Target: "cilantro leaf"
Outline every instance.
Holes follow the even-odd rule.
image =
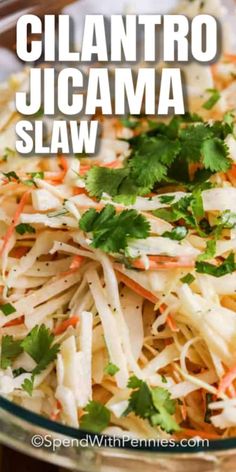
[[[204,211],[202,195],[202,190],[201,188],[194,191],[193,190],[192,196],[190,202],[190,207],[192,211],[192,213],[196,221],[204,216]]]
[[[35,233],[35,228],[34,228],[29,224],[25,223],[21,223],[17,225],[16,225],[15,229],[18,234],[22,235],[26,233]]]
[[[8,303],[0,305],[0,309],[5,316],[8,316],[16,312],[16,310],[13,305],[9,304],[11,303]]]
[[[42,171],[36,171],[38,172],[33,172],[29,173],[29,174],[31,178],[35,178],[44,179],[44,172]]]
[[[10,158],[11,158],[15,157],[16,153],[16,151],[15,150],[8,147],[4,148],[3,156],[1,160],[5,162]]]
[[[6,173],[4,172],[3,171],[3,175],[7,178],[9,182],[14,181],[15,181],[19,182],[20,180],[19,176],[17,175],[15,171],[11,171]]]
[[[140,239],[148,237],[150,227],[145,217],[139,214],[134,210],[125,210],[118,214],[116,214],[115,209],[112,205],[106,205],[103,210],[99,213],[94,209],[91,209],[84,213],[79,222],[79,228],[88,233],[92,232],[93,236],[92,246],[101,249],[105,252],[112,253],[124,251],[128,244],[129,238],[133,238]]]
[[[104,373],[108,375],[113,376],[119,371],[119,369],[116,365],[111,362],[109,362],[105,368],[104,371]]]
[[[164,204],[168,204],[173,203],[174,199],[175,201],[175,196],[173,195],[163,195],[159,197],[159,199],[160,203]]]
[[[173,141],[164,136],[159,136],[155,138],[149,138],[140,136],[133,154],[129,162],[129,165],[131,169],[131,176],[139,186],[147,187],[151,190],[155,183],[162,181],[167,174],[168,167],[172,164],[180,149],[180,145],[177,141]]]
[[[86,187],[90,195],[100,199],[103,193],[109,194],[115,201],[127,204],[133,203],[138,195],[145,195],[157,187],[167,183],[171,185],[181,185],[189,189],[198,183],[206,181],[214,173],[229,170],[231,163],[229,156],[228,147],[224,141],[228,134],[232,132],[232,125],[225,121],[217,121],[210,125],[208,122],[203,122],[199,116],[187,116],[182,117],[176,116],[168,124],[155,122],[155,127],[134,137],[129,140],[131,155],[125,160],[123,169],[110,169],[99,167],[94,167],[88,171],[86,178]],[[194,174],[190,176],[190,167],[191,163],[198,163],[197,169]]]
[[[235,114],[234,116],[233,110],[229,111],[228,111],[224,114],[223,121],[230,126],[231,132],[233,132],[233,128],[235,119]]]
[[[33,390],[34,378],[32,375],[31,379],[25,379],[22,385],[21,384],[22,389],[26,391],[30,397],[31,395],[32,397]]]
[[[24,368],[20,367],[16,369],[15,369],[12,371],[13,375],[14,379],[15,378],[22,374],[27,373],[28,373]]]
[[[59,351],[59,344],[52,345],[54,339],[54,335],[50,333],[50,330],[44,325],[38,326],[37,324],[21,343],[23,350],[29,354],[37,364],[32,373],[34,375],[38,374],[46,368],[56,357]]]
[[[135,119],[132,117],[123,117],[125,118],[120,118],[120,121],[123,126],[130,129],[135,129],[139,124],[139,120]]]
[[[187,236],[188,232],[187,228],[184,226],[177,226],[177,227],[172,229],[171,231],[167,231],[162,234],[162,237],[166,237],[171,239],[174,240],[180,241],[184,239]]]
[[[142,383],[142,380],[135,376],[131,376],[129,379],[127,386],[128,388],[132,388],[133,389],[141,387]]]
[[[175,413],[175,403],[170,397],[170,393],[165,389],[161,387],[156,387],[151,389],[152,395],[153,404],[157,412],[151,416],[151,421],[152,425],[159,425],[164,431],[171,432],[179,430],[179,428],[172,415]]]
[[[90,401],[85,408],[85,413],[82,417],[80,421],[80,428],[87,431],[95,433],[99,433],[103,431],[109,424],[111,415],[109,410],[105,406],[100,403],[96,401]]]
[[[195,277],[190,273],[187,274],[179,280],[183,283],[185,283],[189,285],[195,280]]]
[[[1,348],[1,357],[0,368],[5,369],[11,365],[12,361],[14,361],[16,357],[21,354],[23,350],[22,351],[21,342],[19,341],[14,341],[13,337],[7,335],[2,337]]]
[[[143,381],[134,376],[129,379],[128,387],[133,389],[129,399],[129,405],[123,415],[126,416],[132,412],[137,416],[148,420],[152,426],[158,425],[167,432],[179,431],[179,427],[173,417],[175,410],[175,401],[171,399],[168,391],[161,387],[149,388],[147,384]]]
[[[127,168],[121,169],[112,169],[101,167],[94,166],[88,173],[86,177],[86,186],[91,196],[97,197],[101,199],[102,193],[106,193],[113,197],[119,194],[119,188],[122,182],[127,176],[129,172]]]
[[[197,261],[195,265],[197,273],[201,273],[211,275],[215,277],[221,277],[227,274],[229,274],[235,271],[236,269],[236,265],[235,260],[234,253],[230,253],[229,255],[220,266],[216,266],[207,262],[199,261]]]
[[[215,256],[216,248],[216,240],[215,239],[207,241],[206,245],[206,249],[205,249],[204,253],[200,254],[197,259],[198,261],[202,261],[213,258]]]
[[[218,218],[217,223],[218,225],[222,225],[222,227],[227,229],[231,229],[235,228],[236,224],[236,213],[229,211],[231,210],[225,210]]]
[[[128,382],[128,387],[135,389],[131,394],[129,399],[129,403],[128,407],[124,413],[124,416],[127,416],[130,412],[134,412],[136,416],[143,418],[149,418],[153,412],[152,396],[150,390],[148,386],[145,382],[137,380],[140,381],[135,384],[134,381]]]
[[[203,104],[203,108],[207,110],[211,110],[214,106],[219,100],[221,96],[219,91],[216,89],[210,89],[212,88],[205,90],[210,93],[211,93],[211,95],[209,99]]]
[[[181,145],[181,149],[180,156],[187,160],[189,162],[200,162],[202,144],[206,138],[207,139],[211,137],[211,133],[210,128],[205,126],[205,124],[200,124],[198,125],[192,125],[185,128],[181,130],[180,135]]]
[[[230,169],[231,165],[231,160],[228,156],[228,149],[226,144],[221,140],[215,137],[207,140],[203,141],[201,149],[203,156],[203,161],[206,169],[210,169],[213,172],[225,172]]]

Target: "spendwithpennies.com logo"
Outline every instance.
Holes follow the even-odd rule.
[[[61,438],[50,435],[43,435],[37,434],[31,437],[31,445],[35,448],[45,448],[54,452],[61,447],[65,448],[76,447],[84,448],[93,447],[124,447],[128,445],[134,448],[142,447],[147,448],[153,447],[162,449],[167,447],[174,448],[188,448],[186,447],[195,448],[209,448],[209,440],[200,438],[182,439],[178,442],[173,439],[144,439],[132,438],[127,435],[120,437],[116,437],[101,435],[95,435],[91,436],[88,434],[83,438],[79,439],[73,438]]]

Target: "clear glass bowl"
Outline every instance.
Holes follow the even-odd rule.
[[[24,453],[71,470],[83,472],[124,472],[128,471],[145,472],[197,472],[236,472],[236,438],[215,440],[210,441],[209,447],[184,447],[180,445],[176,448],[169,447],[145,447],[133,448],[128,444],[124,447],[85,447],[77,443],[82,440],[86,440],[87,433],[49,420],[17,405],[0,396],[0,442]],[[235,0],[224,0],[223,3],[230,9],[232,14],[228,18],[229,23],[235,26],[235,13],[236,7]],[[41,447],[34,447],[31,440],[36,436],[45,438],[45,444]],[[55,451],[48,445],[51,439],[61,440],[62,444],[56,447]],[[90,433],[91,438],[95,436]]]
[[[151,447],[145,447],[133,448],[127,443],[125,447],[85,447],[76,443],[87,438],[87,433],[49,420],[41,416],[31,412],[5,399],[0,396],[0,442],[27,454],[72,470],[83,472],[124,472],[129,471],[144,472],[184,472],[211,472],[236,472],[236,438],[210,441],[209,448],[179,446],[174,452],[170,446],[165,448]],[[45,445],[41,447],[34,447],[31,440],[36,436],[45,438]],[[54,438],[61,440],[62,444],[53,450],[48,443]]]

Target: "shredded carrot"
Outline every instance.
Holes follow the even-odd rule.
[[[54,335],[59,335],[66,331],[68,327],[73,326],[71,327],[76,327],[77,324],[79,320],[79,317],[77,316],[72,316],[72,317],[64,321],[54,329]]]
[[[123,166],[121,162],[117,160],[115,160],[109,163],[102,163],[101,166],[102,167],[110,168],[115,169],[122,168]]]
[[[118,280],[121,282],[122,282],[136,293],[140,295],[144,298],[148,300],[152,303],[155,304],[158,302],[158,298],[152,293],[144,288],[136,282],[117,270],[116,272]]]
[[[89,165],[81,165],[80,168],[79,174],[83,176],[85,174],[91,169],[91,166]]]
[[[74,196],[77,195],[83,194],[88,195],[88,193],[85,188],[75,187],[73,187],[73,194]]]
[[[236,166],[234,163],[231,168],[227,173],[227,176],[231,177],[232,179],[236,179]]]
[[[224,58],[227,62],[231,62],[236,63],[236,54],[226,53],[224,54]]]
[[[192,259],[183,257],[178,258],[174,258],[166,256],[150,256],[148,257],[149,261],[149,265],[148,270],[164,270],[181,268],[186,267],[186,268],[190,268],[194,267],[194,263]],[[144,270],[146,269],[143,261],[141,258],[134,261],[133,262],[133,267]]]
[[[168,314],[166,321],[166,322],[168,326],[171,330],[173,332],[179,332],[179,328],[178,328],[174,319],[172,315],[170,314]]]
[[[63,169],[64,173],[66,173],[68,169],[68,162],[66,158],[62,155],[61,155],[59,159],[59,164],[62,169]]]
[[[19,259],[23,256],[27,254],[30,248],[26,246],[19,246],[12,249],[10,255],[14,258]]]
[[[176,437],[179,438],[194,437],[198,436],[204,439],[217,439],[221,437],[216,433],[213,433],[207,432],[203,430],[184,428],[179,432],[175,433]]]
[[[225,392],[226,389],[230,387],[232,383],[236,378],[236,365],[235,365],[227,372],[225,376],[224,375],[220,381],[218,389],[218,397],[221,393]]]
[[[3,326],[4,328],[9,327],[16,326],[20,325],[24,323],[24,315],[22,315],[22,316],[14,320],[8,322]]]
[[[51,414],[50,419],[54,421],[55,421],[59,419],[60,413],[62,409],[62,405],[61,404],[57,399],[56,403],[56,407],[55,411]]]
[[[186,405],[184,402],[183,405],[181,405],[180,409],[182,417],[184,421],[187,419],[187,410]]]
[[[7,231],[3,239],[3,243],[1,248],[0,251],[0,257],[2,256],[9,240],[11,237],[14,231],[14,229],[18,222],[20,216],[23,210],[26,203],[31,192],[29,191],[28,191],[24,193],[18,205],[15,213],[13,217],[12,224],[9,226]]]
[[[83,256],[77,255],[73,257],[70,267],[70,269],[78,269],[83,263],[85,259]]]
[[[213,79],[215,79],[217,75],[218,64],[216,62],[214,65],[213,63],[210,67],[212,73]]]

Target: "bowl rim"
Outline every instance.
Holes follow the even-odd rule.
[[[100,440],[110,437],[107,435],[103,435],[99,433],[94,433],[69,426],[67,426],[42,416],[23,407],[1,396],[0,397],[0,408],[14,417],[19,420],[20,419],[34,427],[39,427],[47,430],[47,433],[56,433],[70,438],[79,440],[87,438],[88,434],[92,439],[98,436]],[[169,446],[164,447],[151,445],[147,446],[142,444],[138,447],[133,447],[131,442],[126,441],[124,445],[117,446],[113,449],[118,449],[121,451],[131,451],[164,454],[187,454],[192,454],[198,452],[203,452],[207,453],[209,451],[219,452],[236,450],[236,437],[226,438],[209,440],[209,445],[206,447],[200,444],[194,447],[188,446],[184,446],[180,444],[178,448]],[[106,448],[104,440],[104,445],[101,446]]]

